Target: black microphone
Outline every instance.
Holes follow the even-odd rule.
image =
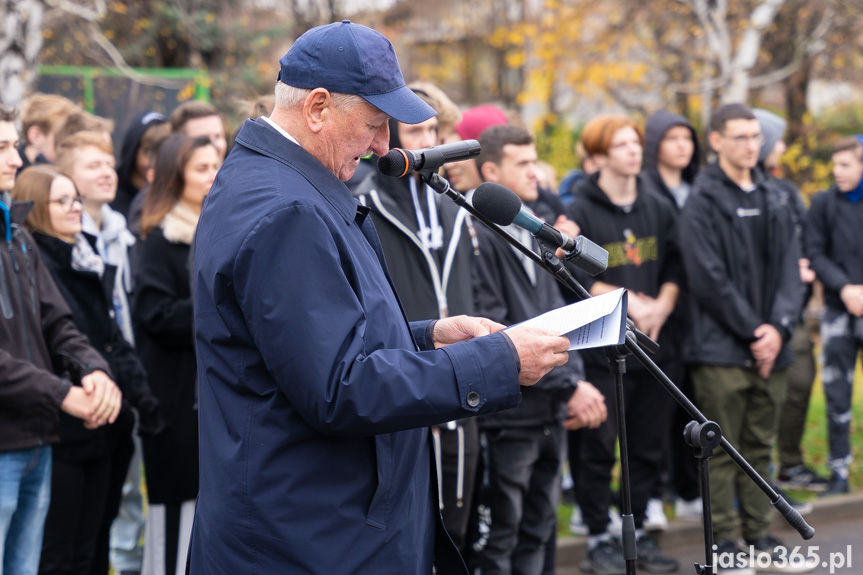
[[[477,187],[472,196],[472,203],[475,209],[493,223],[502,226],[514,224],[528,231],[539,240],[563,249],[566,253],[566,260],[572,260],[581,269],[593,276],[605,270],[608,262],[608,252],[604,249],[582,236],[570,238],[539,218],[524,207],[519,197],[509,189],[497,183],[486,182]]]
[[[412,171],[427,170],[435,170],[446,163],[461,161],[478,156],[481,150],[479,142],[475,140],[466,140],[417,150],[406,150],[399,148],[393,148],[386,155],[379,158],[377,165],[380,172],[385,175],[395,177],[403,177]]]

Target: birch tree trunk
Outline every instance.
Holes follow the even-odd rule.
[[[0,103],[8,107],[16,107],[37,77],[38,60],[43,40],[42,29],[45,6],[41,0],[0,0]]]
[[[775,19],[785,0],[765,0],[752,11],[748,24],[734,58],[731,68],[730,86],[722,94],[722,103],[739,102],[747,103],[751,72],[757,60],[764,31]]]

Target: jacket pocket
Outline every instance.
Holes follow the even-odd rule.
[[[366,524],[379,529],[385,529],[389,515],[392,498],[393,480],[393,435],[380,435],[375,437],[375,442],[377,466],[377,487],[373,496],[367,515]]]

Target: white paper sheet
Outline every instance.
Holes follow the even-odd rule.
[[[623,344],[625,336],[625,325],[627,305],[627,294],[625,289],[620,289],[547,312],[517,325],[529,326],[550,331],[557,334],[566,335],[570,341],[570,350],[574,350]]]

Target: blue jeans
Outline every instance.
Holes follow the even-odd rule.
[[[0,560],[0,575],[35,575],[38,570],[40,559],[45,518],[49,509],[50,497],[52,451],[50,446],[0,453]]]

